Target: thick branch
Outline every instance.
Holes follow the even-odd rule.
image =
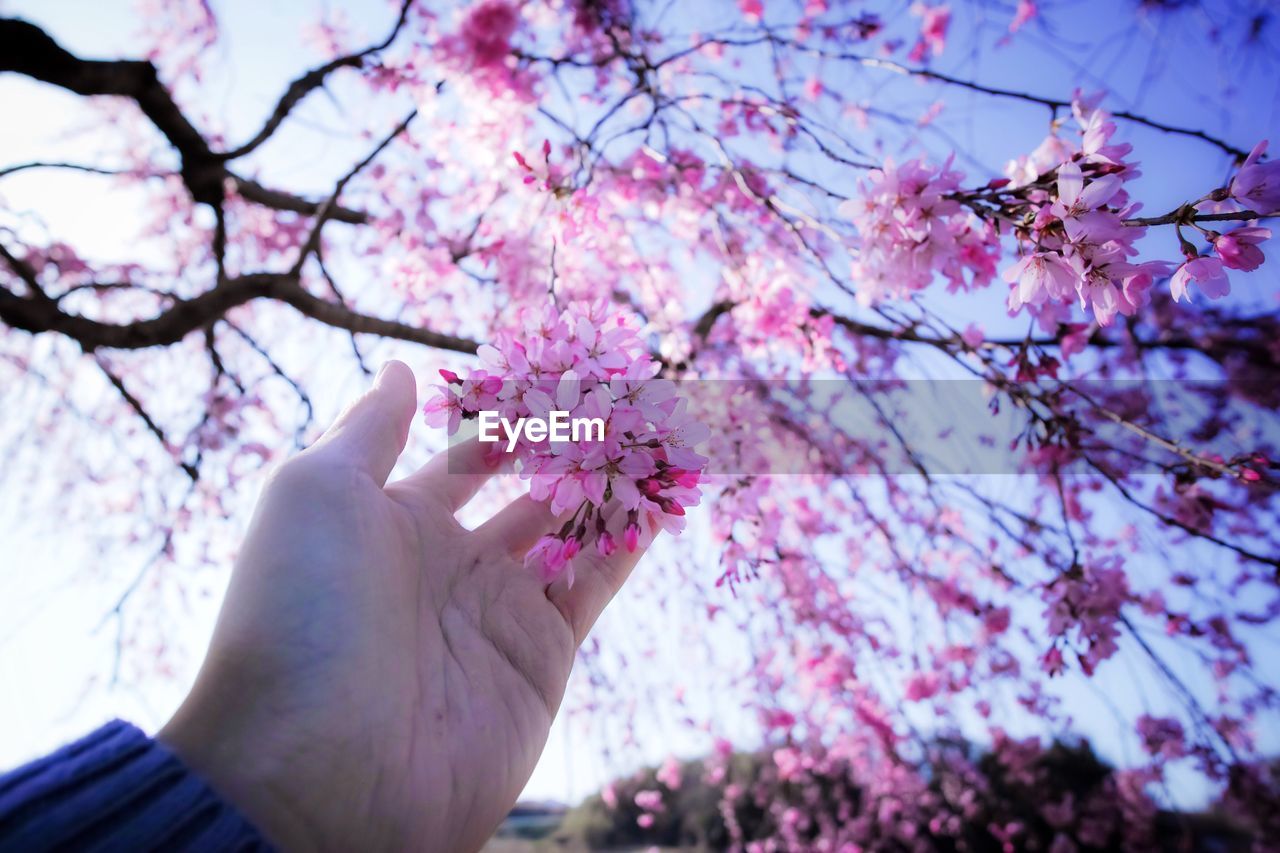
[[[274,209],[315,215],[322,205],[230,173],[222,162],[230,156],[212,151],[207,141],[185,116],[159,79],[155,66],[151,62],[124,60],[103,61],[82,59],[69,53],[38,26],[22,20],[0,18],[0,72],[11,71],[87,96],[108,95],[132,98],[181,156],[181,177],[195,201],[219,207],[224,199],[224,180],[232,179],[243,198]],[[67,168],[102,174],[114,174],[109,170],[74,164],[43,164],[31,163],[0,169],[0,176],[40,166]],[[327,213],[330,218],[356,225],[368,221],[364,213],[336,206]],[[354,56],[358,59],[382,47],[377,46]],[[402,24],[410,2],[406,2],[401,15]]]
[[[324,324],[356,333],[365,333],[417,343],[436,348],[474,355],[479,344],[473,340],[436,332],[423,328],[359,313],[332,302],[321,299],[300,288],[296,288],[288,292],[283,299],[301,313]]]
[[[291,211],[306,215],[317,215],[328,202],[316,202],[278,190],[266,187],[251,179],[232,175],[237,190],[244,199],[276,210]],[[327,218],[351,224],[365,224],[369,217],[364,212],[336,205],[330,205],[327,214]]]
[[[260,273],[229,279],[217,287],[190,299],[177,300],[153,318],[120,324],[105,322],[65,312],[52,299],[24,298],[0,286],[0,319],[12,327],[33,333],[57,332],[77,341],[86,352],[102,349],[136,349],[170,345],[222,318],[233,308],[258,299],[271,299],[289,304],[301,313],[324,324],[354,332],[368,333],[465,353],[474,353],[479,345],[474,341],[360,313],[335,303],[325,301],[305,291],[292,274]]]
[[[183,114],[159,78],[155,67],[151,62],[126,60],[102,61],[80,59],[64,49],[39,27],[23,20],[2,18],[0,22],[0,72],[13,71],[87,96],[110,95],[131,98],[181,155],[183,179],[196,202],[219,204],[223,198],[222,181],[225,171],[215,159],[205,139]]]

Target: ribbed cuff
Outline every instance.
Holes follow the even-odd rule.
[[[125,721],[116,720],[47,756],[0,777],[0,851],[94,850],[268,851],[272,849],[259,832],[168,749]]]

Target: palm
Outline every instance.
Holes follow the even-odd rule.
[[[373,460],[372,468],[343,450],[344,442],[370,438],[341,425],[357,416],[349,413],[333,435],[282,470],[265,492],[237,566],[201,682],[236,686],[255,695],[253,723],[278,731],[272,751],[288,758],[259,772],[278,785],[282,771],[290,784],[285,810],[307,818],[276,832],[332,848],[473,849],[480,845],[514,802],[537,762],[565,688],[576,646],[637,558],[582,560],[574,590],[548,590],[520,565],[519,554],[554,523],[547,509],[525,497],[474,531],[464,530],[453,516],[490,473],[475,445],[446,463],[441,456],[408,478],[383,487],[395,455]],[[390,450],[403,447],[403,431]]]

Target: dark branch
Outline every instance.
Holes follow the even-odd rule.
[[[142,172],[134,170],[119,170],[96,167],[89,165],[64,162],[25,162],[0,169],[0,178],[24,171],[35,169],[62,169],[109,176],[152,177],[160,177],[163,173]]]
[[[1242,221],[1251,221],[1268,218],[1250,210],[1216,213],[1198,213],[1191,207],[1189,213],[1185,213],[1183,208],[1155,217],[1144,217],[1131,218],[1123,220],[1125,225],[1136,226],[1155,226],[1171,224],[1186,224],[1202,222]]]
[[[276,210],[291,211],[306,215],[316,215],[326,203],[312,201],[278,190],[268,188],[251,179],[232,175],[238,192],[245,199]],[[333,205],[329,211],[328,218],[351,224],[364,224],[369,220],[364,212]]]
[[[928,69],[908,66],[883,58],[844,54],[838,58],[854,60],[865,66],[879,68],[901,74],[943,83],[998,97],[1009,98],[1042,105],[1054,110],[1068,109],[1072,106],[1070,101],[1039,96],[1024,92],[981,84]],[[1246,158],[1248,152],[1203,131],[1180,127],[1151,119],[1125,110],[1111,112],[1111,116],[1167,133],[1195,138],[1216,147],[1240,161]]]
[[[474,353],[479,345],[475,341],[364,314],[314,296],[301,287],[296,276],[280,273],[256,273],[228,279],[217,287],[192,298],[176,300],[155,317],[119,324],[100,321],[63,311],[54,300],[36,295],[26,299],[0,286],[0,319],[12,327],[33,333],[56,332],[76,340],[87,353],[102,349],[137,349],[170,345],[224,317],[231,309],[258,299],[269,299],[289,304],[301,313],[324,324],[354,332],[375,334],[462,353]]]
[[[195,202],[220,207],[225,197],[224,182],[231,178],[244,198],[270,208],[315,215],[320,205],[230,173],[222,162],[230,157],[212,151],[207,141],[181,111],[150,62],[126,60],[84,60],[68,52],[38,26],[19,19],[0,18],[0,72],[13,71],[85,96],[118,96],[132,99],[181,156],[181,177]],[[0,176],[31,168],[46,167],[70,168],[100,174],[115,174],[112,170],[67,163],[26,163],[4,169]],[[338,207],[329,212],[330,218],[354,224],[366,223],[367,217],[360,212]],[[405,2],[397,32],[410,4]],[[361,58],[382,46],[355,55]]]
[[[903,75],[959,87],[993,96],[1013,99],[1044,106],[1054,111],[1071,108],[1071,101],[1034,95],[1026,92],[985,85],[925,68],[911,66],[885,58],[823,49],[786,38],[767,30],[763,35],[747,38],[711,37],[675,52],[655,62],[655,66],[660,67],[714,44],[738,47],[750,47],[768,43],[785,45],[799,51],[825,58],[846,61]],[[1203,131],[1170,125],[1126,110],[1111,112],[1112,116],[1163,132],[1199,139],[1242,161],[1247,155],[1246,151]]]
[[[366,167],[394,140],[405,130],[417,115],[415,108],[364,158],[356,164],[337,182],[331,195],[318,209],[316,221],[305,243],[301,249],[292,271],[295,276],[299,275],[308,256],[319,249],[322,230],[324,225],[337,207],[337,201],[347,184]]]
[[[413,0],[404,0],[396,24],[388,37],[381,42],[362,51],[337,58],[306,73],[291,83],[258,133],[246,143],[228,152],[217,154],[219,159],[228,161],[243,157],[257,148],[273,135],[294,108],[309,94],[323,85],[329,74],[343,67],[360,67],[367,57],[386,48],[393,42],[405,23]]]
[[[146,410],[139,399],[127,389],[121,377],[111,370],[109,366],[100,358],[95,358],[96,363],[130,408],[143,422],[147,428],[167,451],[173,449],[163,431]],[[199,476],[198,470],[195,466],[179,460],[178,464],[193,482],[197,480]]]
[[[224,170],[214,157],[205,139],[184,115],[158,77],[157,70],[151,62],[127,60],[102,61],[80,59],[64,49],[39,27],[23,20],[0,18],[0,72],[13,71],[86,96],[111,95],[131,98],[181,155],[183,180],[196,201],[216,205],[222,201]]]

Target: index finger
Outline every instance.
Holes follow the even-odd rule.
[[[510,455],[503,452],[499,444],[481,441],[476,437],[471,437],[438,453],[416,471],[397,482],[397,486],[437,500],[445,504],[450,512],[456,512],[469,501],[492,476],[510,470]]]

